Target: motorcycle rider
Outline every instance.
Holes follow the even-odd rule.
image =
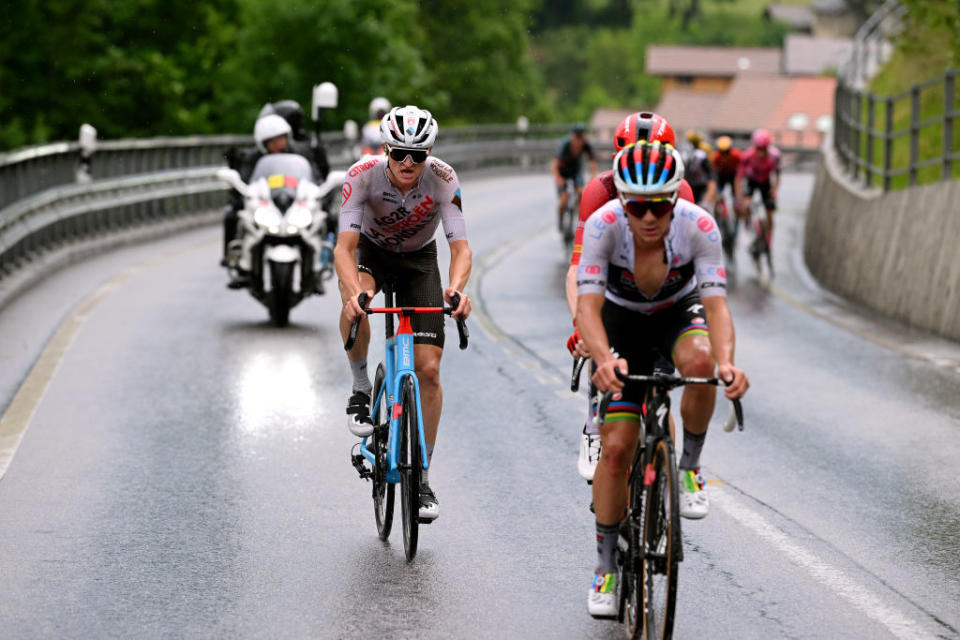
[[[262,107],[257,119],[257,123],[266,116],[277,116],[288,124],[287,142],[284,149],[270,152],[291,152],[303,156],[310,162],[314,175],[314,182],[319,183],[325,179],[331,169],[323,146],[311,140],[304,128],[305,115],[301,107],[295,100],[282,100],[275,103],[267,103]],[[266,152],[258,141],[256,146],[239,149],[232,146],[225,154],[228,166],[237,171],[244,182],[249,182],[256,163]],[[229,243],[236,238],[239,211],[244,207],[243,199],[237,191],[231,190],[228,197],[229,205],[225,208],[223,224],[224,228],[222,266],[227,266],[227,251]],[[324,202],[324,209],[330,213],[331,209],[328,195]],[[331,228],[336,229],[336,220],[333,219]],[[274,120],[274,126],[279,126],[278,122]],[[256,123],[254,135],[256,139]]]
[[[257,149],[256,159],[251,165],[242,167],[248,171],[239,173],[244,182],[249,182],[257,161],[265,155],[273,153],[289,153],[291,149],[292,128],[284,118],[276,114],[267,114],[257,120],[254,129],[254,138]],[[243,200],[237,192],[232,190],[231,195],[235,194],[240,201],[238,206],[231,207],[224,221],[225,245],[225,257],[226,255],[226,245],[237,237],[238,213],[243,207]],[[249,285],[249,272],[239,267],[232,274],[232,278],[227,287],[233,289],[239,289]]]
[[[382,142],[380,130],[380,125],[383,118],[390,110],[392,106],[389,100],[381,96],[372,99],[368,107],[370,119],[363,127],[361,133],[361,137],[362,151],[363,155],[379,155],[382,151]]]

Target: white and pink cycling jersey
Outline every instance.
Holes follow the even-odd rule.
[[[749,179],[759,183],[769,182],[771,174],[780,170],[780,163],[781,153],[775,146],[769,145],[764,156],[758,155],[756,147],[750,147],[742,153],[736,177],[740,179],[745,176]]]
[[[465,221],[462,211],[460,184],[455,171],[447,164],[435,157],[428,156],[421,178],[409,192],[403,194],[390,181],[387,174],[388,161],[384,155],[360,160],[349,169],[343,185],[339,223],[339,232],[359,232],[384,249],[396,252],[411,252],[422,248],[431,242],[440,223],[449,242],[466,239]]]
[[[669,307],[695,290],[701,298],[726,295],[726,278],[719,230],[713,218],[699,206],[679,199],[674,208],[674,216],[665,241],[665,259],[670,266],[658,291],[649,297],[636,286],[633,270],[635,258],[634,239],[622,204],[617,200],[611,200],[591,215],[584,226],[583,250],[578,273],[578,294],[603,294],[607,300],[627,309],[647,314],[651,314]]]

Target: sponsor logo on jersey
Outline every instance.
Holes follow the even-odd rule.
[[[598,265],[589,265],[584,268],[584,272],[587,274],[594,275],[602,273],[602,267]]]
[[[348,177],[353,178],[368,170],[378,163],[378,159],[374,159],[368,161],[361,164],[354,165],[348,173]]]
[[[455,192],[455,193],[451,201],[452,205],[453,204],[462,212],[461,192],[459,187]]]
[[[616,220],[616,215],[613,211],[607,210],[602,213],[601,216],[602,220],[607,224],[613,224]]]
[[[343,184],[342,193],[342,204],[346,204],[352,194],[352,187],[351,183],[347,182]]]
[[[708,233],[714,229],[715,227],[713,220],[708,217],[701,217],[697,223],[698,228],[704,233]]]
[[[433,173],[440,179],[447,183],[451,183],[453,180],[451,169],[432,161],[429,165]]]

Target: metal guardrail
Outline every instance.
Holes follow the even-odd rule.
[[[60,143],[20,149],[0,156],[0,281],[44,252],[74,241],[224,206],[227,186],[215,178],[216,169],[223,166],[226,149],[253,145],[251,136],[211,136],[107,141],[98,144],[94,155],[83,158],[79,143]],[[476,127],[448,128],[438,140],[435,153],[461,171],[503,165],[544,166],[555,153],[558,138],[569,130],[569,125],[533,125],[520,132],[515,125],[487,125]],[[323,140],[332,168],[346,168],[355,160],[358,150],[339,133],[324,133]]]
[[[899,32],[906,9],[895,0],[889,0],[863,24],[855,36],[853,53],[842,69],[835,95],[833,145],[846,171],[855,180],[862,180],[866,187],[879,186],[887,192],[898,182],[916,186],[924,169],[939,168],[937,173],[929,172],[923,176],[928,181],[952,179],[954,172],[954,161],[960,160],[960,140],[955,141],[955,122],[960,116],[960,106],[957,101],[956,82],[960,69],[951,69],[941,76],[915,85],[900,94],[882,96],[865,90],[865,86],[889,57],[892,47],[888,40]],[[942,142],[934,154],[928,149],[921,150],[921,131],[939,127]],[[896,129],[898,122],[908,117],[908,123]],[[934,116],[924,118],[924,111],[935,112]]]

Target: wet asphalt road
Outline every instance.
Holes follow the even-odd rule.
[[[13,638],[216,637],[352,638],[371,633],[406,638],[620,638],[619,625],[590,619],[584,601],[594,562],[589,490],[575,470],[585,400],[566,391],[570,363],[563,346],[570,327],[561,289],[567,262],[552,222],[553,193],[546,177],[464,179],[464,200],[475,259],[471,347],[459,353],[453,336],[444,357],[445,410],[431,475],[443,511],[437,523],[422,527],[420,551],[412,565],[404,561],[399,521],[389,542],[378,541],[367,484],[348,464],[352,438],[342,416],[350,381],[335,323],[339,304],[332,296],[308,300],[293,311],[291,328],[269,327],[264,309],[244,293],[228,291],[216,262],[220,232],[212,228],[102,256],[52,277],[0,314],[0,406],[6,406],[59,321],[103,283],[114,285],[85,316],[41,400],[0,489],[0,636]],[[744,433],[722,433],[720,406],[702,458],[713,504],[708,519],[684,523],[685,560],[680,569],[676,638],[956,638],[960,625],[960,493],[953,465],[960,455],[960,347],[877,321],[810,287],[796,256],[810,176],[791,176],[784,186],[776,236],[777,277],[773,285],[757,281],[743,252],[730,297],[738,335],[737,361],[752,378]]]

